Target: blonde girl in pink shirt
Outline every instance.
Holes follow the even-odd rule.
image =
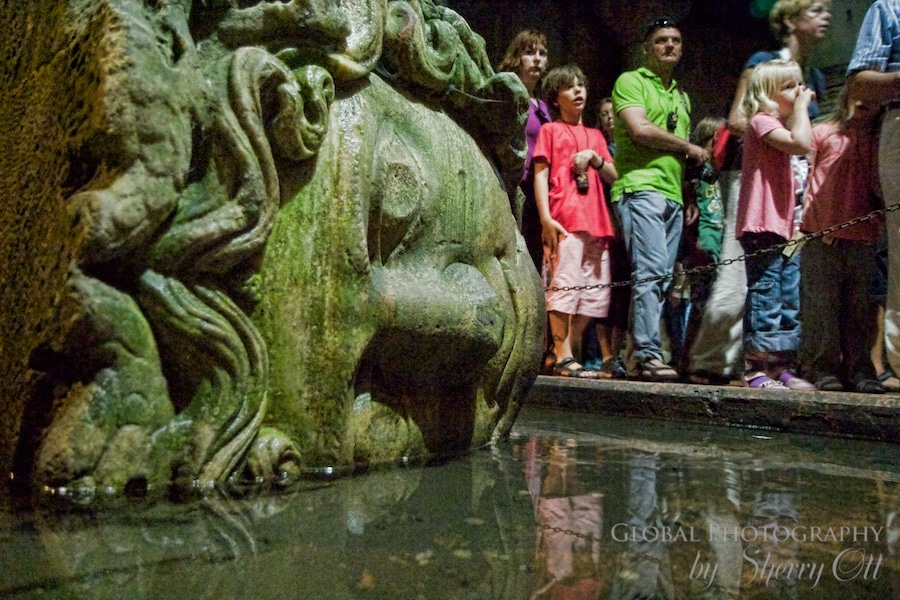
[[[741,107],[749,122],[744,138],[742,168],[736,227],[736,236],[746,254],[787,241],[793,236],[795,210],[797,203],[797,185],[791,163],[791,155],[807,155],[811,147],[811,125],[807,108],[816,95],[804,85],[801,69],[795,61],[778,59],[759,64],[750,75]],[[745,262],[748,288],[745,304],[743,333],[745,357],[744,386],[776,390],[795,389],[815,389],[814,385],[794,374],[793,367],[800,341],[800,283],[799,254],[786,251],[774,251],[748,257]]]

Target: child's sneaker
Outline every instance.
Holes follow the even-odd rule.
[[[756,389],[789,390],[790,389],[779,380],[774,380],[761,371],[746,373],[743,376],[743,383],[745,387]]]
[[[778,380],[782,383],[789,389],[797,391],[808,391],[817,389],[817,386],[802,378],[795,375],[788,370],[783,370],[778,377]]]

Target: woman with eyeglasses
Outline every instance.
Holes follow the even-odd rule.
[[[721,260],[734,259],[743,253],[735,237],[736,204],[740,191],[740,138],[747,128],[748,120],[740,109],[750,75],[757,65],[775,59],[792,59],[801,66],[805,86],[816,93],[808,108],[808,114],[812,120],[820,114],[820,105],[826,93],[825,76],[817,69],[809,67],[809,61],[816,47],[825,37],[831,25],[830,0],[777,0],[769,14],[769,23],[774,34],[781,42],[781,50],[755,52],[745,63],[730,110],[727,134],[721,136],[715,159],[721,171],[720,184],[725,206],[725,228]],[[741,365],[743,304],[746,293],[746,277],[743,264],[733,263],[720,268],[695,343],[691,349],[689,380],[695,383],[726,383]],[[798,161],[798,174],[806,173]],[[801,190],[805,182],[799,182]]]
[[[791,59],[798,63],[803,71],[805,85],[816,93],[816,98],[809,106],[810,119],[819,116],[819,102],[825,97],[826,85],[824,76],[818,69],[810,68],[808,63],[817,45],[824,39],[831,25],[830,0],[778,0],[769,13],[769,21],[772,31],[782,43],[782,48],[777,51],[765,51],[754,53],[745,64],[731,108],[729,116],[729,129],[734,133],[743,134],[747,126],[747,120],[740,109],[741,99],[745,92],[750,73],[756,65],[776,58]]]

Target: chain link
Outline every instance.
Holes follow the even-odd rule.
[[[549,525],[543,524],[537,521],[537,525],[544,530],[553,532],[560,533],[589,541],[594,541],[601,542],[601,538],[589,533],[584,533]]]
[[[781,251],[785,248],[798,245],[856,225],[888,213],[900,210],[900,202],[882,209],[878,209],[836,225],[777,244],[735,257],[689,269],[678,270],[662,275],[607,283],[578,286],[544,287],[545,291],[576,291],[593,289],[621,287],[656,281],[660,281],[688,275],[701,274],[715,270],[722,266],[728,265],[761,255],[777,251]]]

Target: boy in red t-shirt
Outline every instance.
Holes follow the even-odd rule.
[[[610,301],[610,268],[608,243],[614,235],[613,226],[607,209],[600,178],[610,183],[618,177],[608,148],[600,130],[582,125],[582,116],[587,97],[585,76],[577,66],[569,65],[553,69],[542,80],[543,99],[558,118],[542,126],[533,155],[535,197],[542,226],[542,234],[549,281],[546,301],[555,356],[554,375],[599,379],[601,372],[586,369],[576,360],[583,331],[592,318],[607,317]],[[603,362],[613,358],[608,327],[599,324],[598,335]]]

